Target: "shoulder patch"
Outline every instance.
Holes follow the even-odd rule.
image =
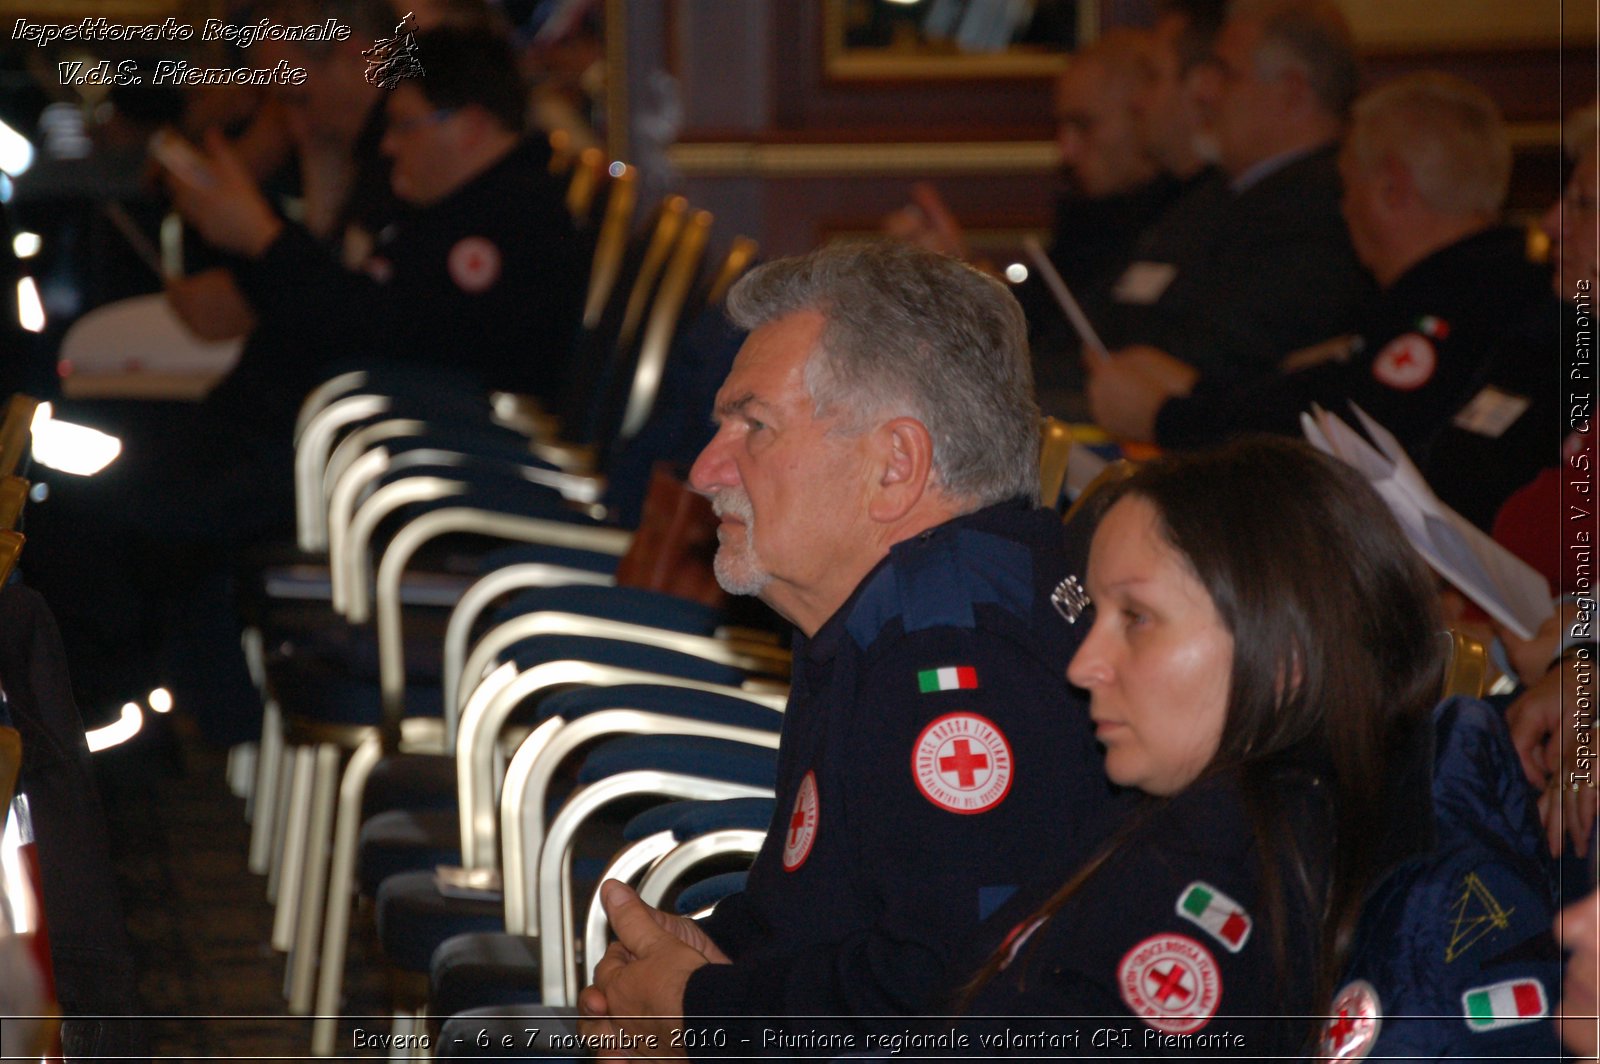
[[[1533,977],[1506,981],[1470,989],[1462,995],[1463,1014],[1468,1028],[1475,1033],[1484,1033],[1543,1019],[1549,1014],[1548,1000],[1542,983]]]
[[[1450,904],[1450,934],[1443,957],[1445,965],[1453,963],[1481,940],[1498,932],[1510,930],[1512,913],[1503,907],[1477,872],[1473,871],[1465,874],[1461,882],[1461,889]]]
[[[817,836],[819,825],[819,801],[814,771],[808,771],[801,782],[787,827],[781,863],[786,871],[793,872],[802,866],[808,857]]]
[[[1253,929],[1253,921],[1246,911],[1236,901],[1208,883],[1196,880],[1181,892],[1175,906],[1177,915],[1198,925],[1227,948],[1232,953],[1237,953],[1243,948]]]
[[[1380,383],[1399,391],[1411,391],[1421,387],[1431,379],[1437,366],[1437,355],[1433,343],[1426,337],[1416,332],[1407,332],[1389,342],[1377,355],[1372,365],[1372,374]]]
[[[1449,335],[1451,330],[1447,321],[1432,315],[1423,315],[1416,320],[1415,329],[1425,336],[1438,340],[1445,340]]]
[[[1185,1034],[1201,1030],[1217,1012],[1223,990],[1220,970],[1210,952],[1198,942],[1184,935],[1158,934],[1145,939],[1130,949],[1120,962],[1117,972],[1117,983],[1123,1002],[1151,1028],[1168,1033]]]
[[[965,528],[903,542],[892,550],[890,564],[881,569],[854,605],[846,627],[859,646],[865,650],[892,619],[900,618],[906,634],[942,626],[971,629],[976,626],[974,606],[992,603],[1026,620],[1033,605],[1033,561],[1028,549],[1016,541]]]
[[[917,684],[919,693],[934,693],[958,690],[976,690],[979,686],[976,670],[970,666],[947,666],[933,669],[922,670],[917,673]]]
[[[501,270],[501,254],[494,243],[482,236],[470,236],[458,240],[447,255],[447,267],[452,280],[465,292],[475,294],[486,290],[494,285],[499,278]]]
[[[928,725],[913,743],[911,770],[917,789],[932,804],[949,812],[966,815],[983,813],[999,805],[1008,794],[1014,773],[1012,752],[1006,737],[991,721],[975,713],[957,712],[943,715]]]
[[[1382,1015],[1381,1002],[1376,991],[1369,982],[1357,979],[1348,984],[1337,993],[1331,1004],[1330,1016],[1319,1038],[1325,1056],[1318,1059],[1353,1061],[1366,1058],[1377,1041],[1381,1028]]]

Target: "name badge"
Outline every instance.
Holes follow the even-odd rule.
[[[1113,295],[1118,302],[1142,305],[1151,305],[1159,300],[1179,272],[1175,264],[1141,261],[1130,265],[1116,283]]]
[[[1498,439],[1528,408],[1530,401],[1526,398],[1505,392],[1491,385],[1484,388],[1454,416],[1453,423],[1464,430],[1493,439]]]

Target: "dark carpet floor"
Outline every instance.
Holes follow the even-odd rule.
[[[101,755],[100,784],[111,833],[114,860],[139,973],[139,991],[153,1057],[158,1060],[297,1060],[309,1057],[310,1023],[306,1018],[287,1016],[282,990],[284,958],[269,946],[273,912],[265,897],[265,880],[246,869],[249,834],[244,801],[230,792],[225,781],[226,758],[188,738],[171,733]],[[357,913],[346,982],[345,1018],[338,1044],[341,1056],[380,1055],[354,1049],[354,1029],[388,1030],[387,1003],[368,918]]]

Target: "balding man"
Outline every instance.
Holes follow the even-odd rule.
[[[1155,348],[1199,368],[1269,369],[1285,353],[1348,329],[1371,284],[1353,252],[1340,214],[1336,146],[1356,85],[1356,64],[1348,27],[1333,0],[1235,0],[1215,43],[1208,109],[1221,174],[1182,198],[1147,231],[1115,285],[1112,308],[1100,321],[1102,338],[1114,349],[1136,345]]]
[[[1339,160],[1344,180],[1344,210],[1356,248],[1384,290],[1369,306],[1353,339],[1320,346],[1296,358],[1327,360],[1249,383],[1223,371],[1201,375],[1169,358],[1136,354],[1124,366],[1137,366],[1141,389],[1135,402],[1097,404],[1096,412],[1115,432],[1172,447],[1204,444],[1239,431],[1299,432],[1298,414],[1314,403],[1341,411],[1352,401],[1392,431],[1420,462],[1449,420],[1482,384],[1481,376],[1495,348],[1532,316],[1555,311],[1546,279],[1525,257],[1521,231],[1496,225],[1509,180],[1511,152],[1497,108],[1480,89],[1448,75],[1427,73],[1407,77],[1371,92],[1356,105],[1352,128]],[[1479,415],[1486,425],[1505,419],[1515,399],[1488,397]]]
[[[1134,99],[1135,118],[1145,151],[1164,172],[1186,184],[1197,184],[1209,174],[1218,153],[1202,101],[1212,99],[1216,89],[1210,84],[1218,72],[1210,57],[1226,6],[1223,0],[1160,0],[1146,55],[1147,72],[1142,89]]]
[[[1100,281],[1106,272],[1121,266],[1136,236],[1175,198],[1178,187],[1166,178],[1144,144],[1134,105],[1150,77],[1148,33],[1123,27],[1110,31],[1072,55],[1057,82],[1052,96],[1063,188],[1057,201],[1051,256],[1068,284],[1076,290]],[[915,187],[912,205],[886,220],[888,234],[958,258],[970,257],[961,227],[930,184]],[[1032,321],[1034,309],[1024,295],[1023,303]],[[1041,288],[1041,310],[1048,299]]]
[[[591,1033],[658,1033],[703,1022],[760,1053],[762,1030],[808,1032],[902,1028],[891,1017],[937,1009],[936,989],[959,981],[954,947],[992,905],[1041,868],[1071,869],[1109,817],[1109,801],[1080,702],[1062,672],[1078,633],[1059,623],[1050,600],[1066,573],[1060,521],[1034,505],[1037,433],[1020,310],[999,282],[953,260],[900,244],[832,247],[756,270],[729,295],[730,314],[751,333],[716,401],[717,432],[690,476],[721,516],[716,575],[730,592],[758,595],[797,627],[793,689],[778,758],[777,813],[745,889],[700,924],[645,911],[629,890],[611,884],[605,900],[619,938],[580,1001]]]

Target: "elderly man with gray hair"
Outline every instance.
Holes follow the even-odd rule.
[[[1057,616],[1051,599],[1068,571],[1057,514],[1035,506],[1038,433],[1021,311],[1001,283],[962,263],[902,244],[837,245],[755,270],[731,293],[728,312],[751,332],[716,400],[717,432],[690,475],[721,517],[716,572],[727,590],[759,596],[795,625],[795,676],[779,757],[777,812],[745,888],[699,924],[649,909],[621,884],[607,883],[603,896],[618,938],[579,1002],[588,1034],[658,1035],[656,1055],[670,1055],[671,1031],[704,1027],[734,1052],[765,1053],[863,1048],[866,1031],[904,1029],[893,1017],[941,1009],[933,995],[962,975],[957,947],[980,920],[1024,882],[1076,867],[1119,808],[1102,780],[1087,716],[1063,675],[1077,634]]]
[[[1498,109],[1482,90],[1456,77],[1425,71],[1385,84],[1359,99],[1338,163],[1344,184],[1343,210],[1356,251],[1382,289],[1361,315],[1354,333],[1290,354],[1279,370],[1249,381],[1220,371],[1201,374],[1170,359],[1147,355],[1139,360],[1140,385],[1096,406],[1097,419],[1130,438],[1153,439],[1166,448],[1203,445],[1238,432],[1265,431],[1299,435],[1299,414],[1314,403],[1342,412],[1351,401],[1395,433],[1420,466],[1452,419],[1492,443],[1528,408],[1528,397],[1486,387],[1485,368],[1511,335],[1539,317],[1554,324],[1554,308],[1545,275],[1526,260],[1523,232],[1498,224],[1510,177],[1511,151]]]

